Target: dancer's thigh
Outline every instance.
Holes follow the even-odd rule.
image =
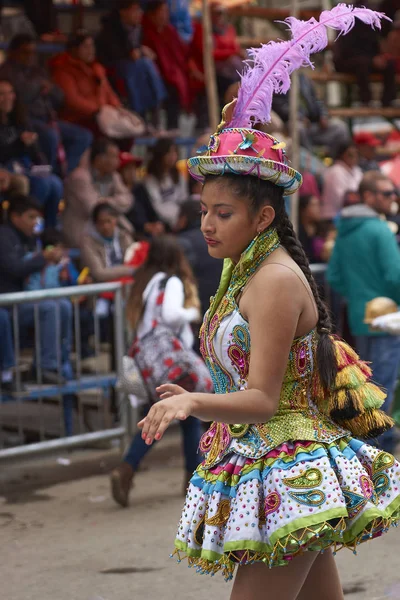
[[[296,600],[321,600],[322,597],[325,600],[343,600],[344,597],[337,567],[332,552],[330,550],[318,555],[311,568],[299,595]]]
[[[230,600],[277,600],[295,600],[300,592],[305,582],[314,562],[317,558],[319,554],[312,552],[305,552],[305,553],[289,562],[288,566],[281,567],[277,567],[270,569],[263,563],[256,563],[240,567],[238,569]]]

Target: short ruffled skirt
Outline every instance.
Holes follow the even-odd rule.
[[[308,441],[282,444],[258,460],[232,453],[225,456],[221,462],[212,468],[206,468],[204,462],[200,465],[191,480],[176,537],[174,554],[179,562],[186,556],[190,566],[195,566],[200,573],[214,574],[220,570],[226,580],[232,579],[236,566],[262,561],[269,567],[282,566],[306,550],[320,552],[328,548],[334,551],[347,547],[355,553],[359,544],[383,534],[400,519],[400,465],[393,456],[370,445],[349,437],[328,444]]]

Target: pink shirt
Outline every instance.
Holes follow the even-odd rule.
[[[322,196],[322,205],[321,210],[323,219],[333,219],[343,207],[344,197],[345,193],[350,191],[354,192],[358,191],[359,185],[363,177],[363,173],[360,167],[356,166],[352,168],[348,167],[345,163],[339,160],[326,170],[324,177],[323,191]]]

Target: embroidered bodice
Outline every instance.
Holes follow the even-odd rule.
[[[226,453],[233,452],[252,458],[259,458],[280,444],[293,440],[309,440],[329,442],[349,434],[320,412],[313,401],[312,392],[312,380],[314,369],[317,341],[317,333],[313,330],[308,335],[295,339],[292,345],[282,387],[278,410],[272,419],[266,423],[251,425],[228,425],[215,422],[202,438],[200,449],[207,454],[207,462],[210,466],[218,462]],[[216,312],[209,322],[206,317],[201,336],[201,351],[213,380],[215,393],[222,394],[246,389],[248,377],[251,350],[249,326],[236,307],[221,320]]]

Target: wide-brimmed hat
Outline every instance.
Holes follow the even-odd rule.
[[[222,175],[230,173],[240,175],[252,175],[264,180],[270,181],[276,185],[284,188],[287,195],[294,193],[301,186],[302,178],[300,173],[288,165],[284,150],[285,144],[270,135],[258,130],[247,128],[226,128],[211,135],[208,146],[198,151],[203,153],[188,160],[189,173],[197,180],[203,181],[207,175]]]

